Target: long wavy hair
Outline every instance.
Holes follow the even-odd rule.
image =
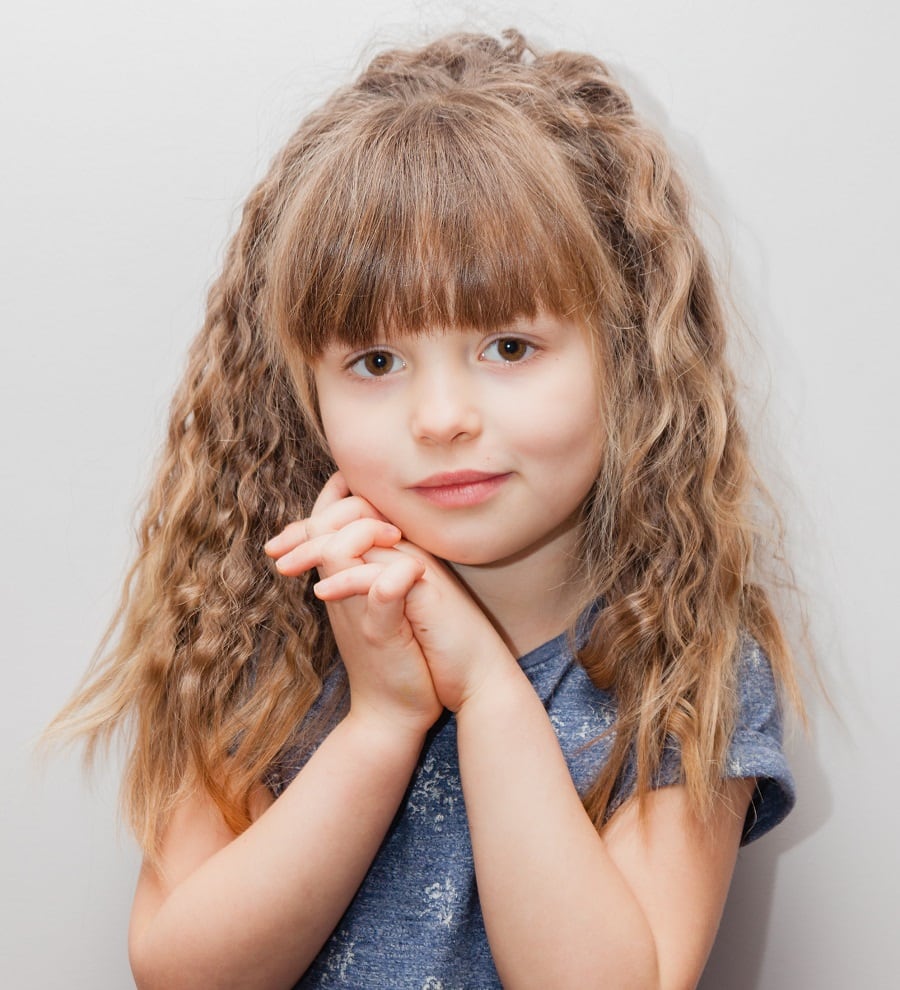
[[[192,787],[205,787],[235,833],[249,826],[249,795],[300,735],[317,731],[306,718],[329,673],[341,671],[325,613],[306,580],[280,578],[260,548],[289,521],[306,515],[333,466],[318,421],[309,364],[334,340],[362,346],[385,333],[419,333],[438,326],[494,329],[543,311],[583,322],[595,340],[607,432],[601,473],[585,506],[580,545],[587,599],[606,603],[578,659],[597,686],[614,690],[619,708],[610,758],[584,802],[601,827],[628,759],[636,758],[638,796],[648,793],[668,740],[679,743],[685,783],[699,813],[709,810],[718,790],[734,720],[738,647],[744,630],[759,640],[787,694],[797,697],[790,652],[757,570],[763,542],[754,519],[761,494],[736,409],[734,381],[725,358],[726,324],[707,257],[692,226],[688,198],[661,138],[638,119],[627,96],[602,63],[586,54],[535,51],[516,32],[502,38],[471,34],[450,35],[419,49],[387,51],[304,121],[247,200],[171,409],[167,439],[139,532],[139,555],[129,574],[118,613],[80,690],[51,727],[51,734],[85,736],[88,758],[119,729],[129,738],[122,804],[145,852],[154,857],[171,807]]]

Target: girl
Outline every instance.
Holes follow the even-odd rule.
[[[131,733],[123,800],[145,853],[131,918],[130,953],[138,987],[693,987],[717,929],[739,843],[763,834],[789,811],[794,791],[780,748],[779,687],[796,694],[789,653],[758,572],[757,488],[737,414],[717,288],[662,141],[642,124],[604,66],[587,55],[535,52],[512,31],[503,40],[465,34],[382,56],[304,122],[249,198],[172,410],[166,448],[140,533],[141,551],[125,589],[116,641],[56,725],[86,735],[90,750],[121,726]]]

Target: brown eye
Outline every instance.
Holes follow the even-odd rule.
[[[350,369],[356,374],[362,377],[370,378],[386,376],[402,367],[402,361],[389,351],[375,350],[366,353],[357,359],[350,365]]]
[[[534,347],[523,339],[514,337],[501,337],[489,344],[483,353],[485,360],[508,363],[516,363],[531,355],[534,351]]]

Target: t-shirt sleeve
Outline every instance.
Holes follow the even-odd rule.
[[[337,657],[330,671],[326,674],[321,693],[312,706],[289,744],[268,767],[263,777],[263,783],[270,790],[274,797],[278,798],[306,764],[320,744],[339,722],[346,712],[348,704],[347,682],[343,666]]]
[[[746,844],[762,836],[785,818],[795,804],[795,785],[782,748],[783,733],[781,705],[769,660],[754,639],[746,635],[743,640],[738,679],[739,705],[734,733],[726,756],[725,777],[731,779],[755,777],[757,782],[745,823],[741,844]]]
[[[723,773],[725,779],[756,778],[756,785],[746,817],[741,841],[744,845],[764,835],[784,819],[795,804],[795,785],[782,748],[783,735],[781,705],[770,663],[764,652],[751,636],[743,635],[738,672],[738,708],[733,735],[726,755]],[[651,787],[664,787],[681,783],[683,778],[679,745],[673,738],[665,749]],[[610,805],[611,814],[634,790],[636,783],[636,763],[632,752]]]

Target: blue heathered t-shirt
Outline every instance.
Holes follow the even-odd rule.
[[[366,877],[339,924],[295,988],[391,988],[395,990],[478,990],[501,987],[490,953],[477,892],[471,845],[459,773],[455,718],[446,712],[429,734],[404,801]],[[753,639],[744,638],[739,677],[740,704],[736,730],[728,753],[726,775],[731,778],[756,777],[758,783],[747,818],[743,843],[756,839],[782,820],[794,804],[794,784],[782,751],[779,704],[769,663]],[[595,687],[574,657],[565,634],[526,654],[519,662],[546,707],[578,791],[584,794],[607,758],[611,742],[608,736],[588,746],[612,726],[616,712],[614,696]],[[270,784],[277,796],[300,769],[302,761],[289,759],[274,770]],[[678,781],[678,752],[668,751],[658,781],[661,786]],[[619,799],[626,797],[634,784],[633,767],[624,777]]]

